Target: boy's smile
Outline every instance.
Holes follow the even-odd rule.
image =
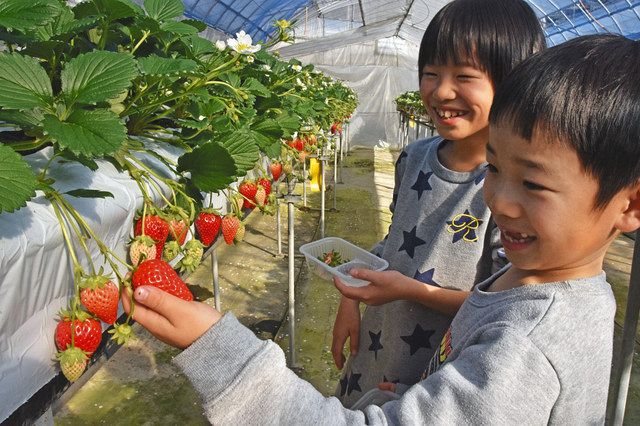
[[[594,208],[595,198],[599,187],[597,181],[585,172],[576,152],[561,142],[547,141],[535,132],[531,141],[519,137],[507,126],[492,126],[487,151],[488,171],[484,185],[485,199],[501,232],[501,239],[508,258],[516,268],[524,272],[523,284],[556,281],[596,275],[601,272],[604,255],[610,242],[617,234],[617,221],[628,206],[624,191],[616,195],[606,206],[599,210]]]
[[[420,91],[423,102],[439,133],[445,139],[455,141],[476,140],[486,142],[488,127],[488,117],[494,93],[492,82],[486,73],[471,65],[428,65],[424,67],[420,83]]]

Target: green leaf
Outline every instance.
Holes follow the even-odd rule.
[[[183,154],[178,161],[178,172],[190,172],[192,181],[201,191],[210,192],[218,191],[226,188],[231,183],[235,181],[238,174],[234,161],[228,150],[214,142],[210,142],[195,148],[192,152]]]
[[[284,132],[283,137],[289,137],[296,131],[300,128],[300,119],[298,116],[291,114],[287,112],[283,112],[276,117],[277,122]]]
[[[163,58],[155,55],[147,57],[139,58],[138,61],[142,74],[154,76],[165,76],[192,71],[197,67],[197,63],[195,61],[188,59]]]
[[[158,21],[164,21],[171,18],[175,18],[184,14],[184,6],[181,0],[144,0],[144,6],[149,16]]]
[[[116,96],[130,87],[132,79],[138,75],[136,63],[130,54],[104,51],[94,51],[80,55],[68,62],[61,73],[62,90],[69,100],[81,103],[93,103],[105,101]]]
[[[181,22],[192,26],[197,29],[198,33],[206,30],[207,29],[207,25],[203,22],[199,20],[193,19],[186,19],[181,21],[179,22]]]
[[[261,96],[266,97],[270,96],[271,92],[261,83],[257,79],[253,78],[246,79],[242,85],[242,89]]]
[[[204,54],[214,52],[216,48],[212,42],[204,38],[197,35],[190,36],[184,37],[180,40],[190,49],[192,56],[198,57]]]
[[[95,171],[98,169],[98,165],[93,159],[85,157],[81,155],[77,155],[67,149],[60,151],[61,157],[68,160],[77,162],[88,168],[93,171]]]
[[[169,21],[161,24],[160,29],[164,31],[179,35],[192,35],[197,33],[199,31],[191,25],[185,23],[173,21]]]
[[[14,53],[4,53],[0,55],[0,106],[11,109],[28,109],[36,107],[44,107],[48,105],[52,97],[52,89],[50,81],[45,71],[39,64],[35,58],[27,57]]]
[[[119,19],[140,16],[144,16],[144,10],[139,6],[130,0],[94,0],[90,2],[86,1],[77,5],[73,10],[77,17],[99,14],[104,14],[107,20],[111,22]]]
[[[71,196],[81,198],[108,198],[106,197],[115,198],[111,192],[98,190],[86,189],[77,189],[69,191],[63,193]]]
[[[102,109],[93,111],[81,110],[75,110],[65,122],[59,121],[57,117],[49,115],[44,118],[44,130],[50,134],[62,148],[66,148],[77,154],[92,157],[113,153],[122,145],[126,136],[126,128],[115,114],[107,110]]]
[[[0,110],[0,121],[17,125],[24,130],[32,129],[36,127],[39,127],[44,117],[42,113],[37,110],[28,110],[24,111],[10,110]]]
[[[0,144],[0,212],[12,212],[17,209],[26,205],[26,202],[35,196],[35,190],[37,186],[37,182],[36,177],[29,165],[25,162],[23,158],[12,149],[4,145]]]
[[[260,152],[257,143],[253,134],[245,128],[236,131],[220,143],[228,150],[234,160],[236,165],[238,176],[244,176],[249,170],[253,169],[257,161],[258,161]]]
[[[52,21],[55,17],[58,7],[52,0],[33,0],[29,1],[21,0],[0,0],[0,26],[17,30],[24,32],[32,30],[40,26]]]

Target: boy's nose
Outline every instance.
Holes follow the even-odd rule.
[[[438,101],[454,99],[456,96],[455,87],[449,79],[444,78],[439,80],[433,91],[433,95],[434,99]]]
[[[484,195],[486,203],[493,215],[511,218],[516,218],[521,216],[522,212],[521,206],[517,199],[514,195],[514,191],[510,190],[506,185],[497,183],[487,185],[485,182],[484,189]]]

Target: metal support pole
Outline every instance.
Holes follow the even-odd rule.
[[[289,367],[295,368],[296,366],[295,324],[296,326],[295,315],[295,236],[294,238],[295,213],[294,204],[300,197],[292,196],[288,196],[286,199],[288,206],[288,267],[289,285],[288,289],[289,303],[288,309],[289,327],[289,348],[290,352]]]
[[[343,182],[343,170],[344,154],[346,143],[346,136],[344,140],[343,140],[341,134],[340,139],[340,162],[339,179],[338,183],[342,184]]]
[[[281,226],[281,222],[280,203],[278,199],[276,199],[276,223],[277,245],[277,253],[278,257],[283,255],[282,250]]]
[[[325,235],[325,194],[326,190],[325,175],[325,168],[326,158],[324,155],[318,159],[320,159],[321,177],[321,198],[320,221],[320,235],[323,239]]]
[[[306,207],[307,205],[307,188],[306,184],[307,180],[307,174],[306,159],[304,159],[303,162],[303,206]]]
[[[615,390],[616,394],[615,403],[611,424],[615,426],[623,425],[624,416],[633,360],[636,332],[640,307],[640,230],[636,234],[628,294],[625,318],[620,355],[620,362],[614,378],[616,386]]]
[[[337,210],[336,205],[337,183],[337,175],[338,167],[337,161],[338,157],[336,149],[334,149],[334,153],[333,180],[333,204],[332,211],[336,211]],[[341,146],[342,143],[342,136],[340,133],[339,142]]]
[[[214,293],[214,301],[216,310],[220,311],[220,299],[219,276],[219,271],[218,264],[217,249],[214,248],[211,255],[212,257],[211,261],[212,265],[212,270]]]
[[[419,140],[420,138],[419,134],[420,130],[420,123],[416,121],[416,135],[415,140]]]

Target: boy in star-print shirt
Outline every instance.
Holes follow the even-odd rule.
[[[485,149],[488,138],[488,117],[495,88],[515,64],[544,47],[544,38],[534,13],[524,1],[500,0],[454,0],[438,12],[427,28],[419,51],[420,94],[440,136],[410,143],[399,156],[395,167],[395,186],[391,209],[393,215],[387,236],[371,251],[389,262],[389,269],[419,281],[426,287],[468,292],[474,284],[483,281],[506,263],[499,256],[499,236],[482,195],[482,187],[486,172]],[[335,395],[349,408],[368,391],[376,388],[380,382],[399,382],[409,385],[416,384],[451,322],[452,316],[444,313],[446,309],[432,309],[422,300],[409,297],[375,306],[368,306],[360,320],[359,302],[343,296],[334,325],[332,351],[336,365],[344,371]],[[343,351],[347,337],[350,341],[351,356],[345,365]]]

